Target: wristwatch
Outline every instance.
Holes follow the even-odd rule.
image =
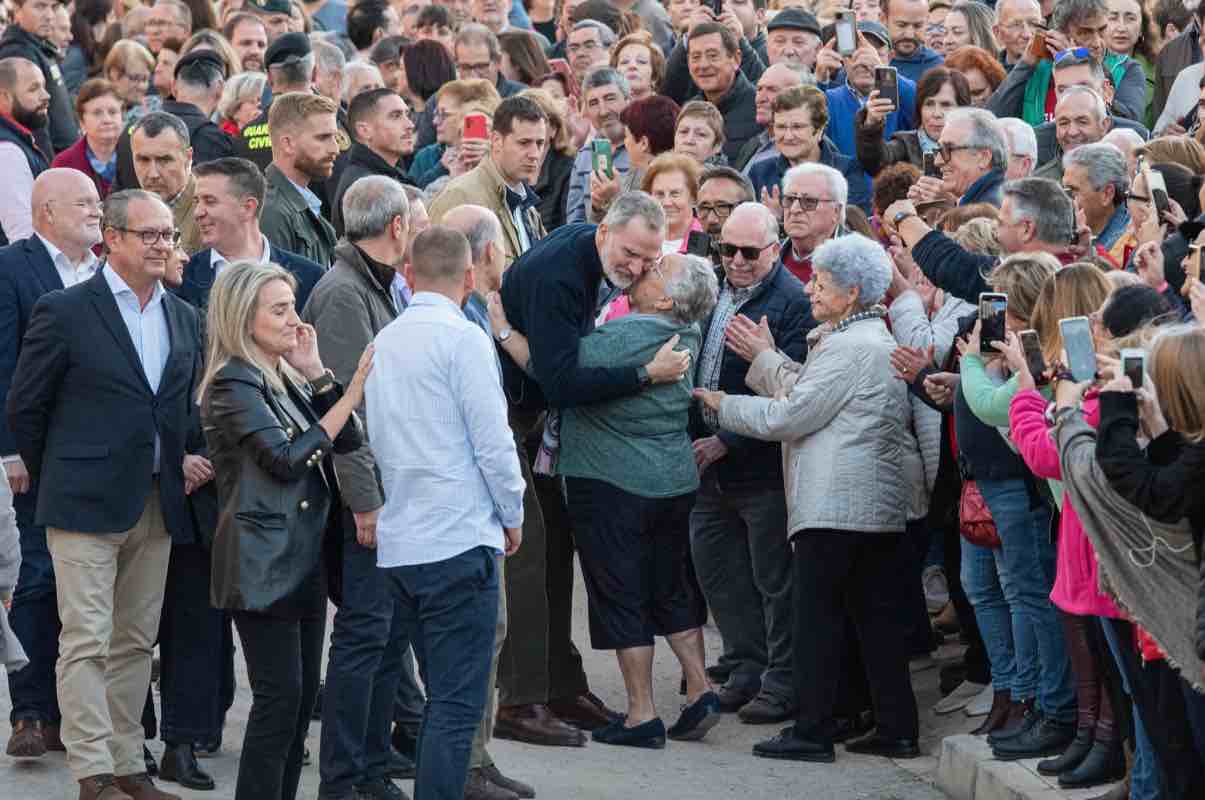
[[[898,228],[899,224],[904,220],[910,217],[917,216],[915,212],[906,210],[902,210],[893,217],[893,226]]]
[[[640,388],[646,388],[652,384],[652,379],[644,365],[637,367],[637,375]]]
[[[311,389],[313,395],[317,396],[325,393],[333,389],[335,382],[332,370],[328,369],[320,376],[309,382]]]
[[[499,332],[496,338],[500,343],[504,343],[509,340],[513,333],[513,331],[510,327],[506,327]]]

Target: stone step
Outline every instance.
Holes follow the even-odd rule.
[[[995,761],[985,737],[958,734],[945,737],[942,741],[937,773],[937,786],[952,800],[1090,800],[1104,794],[1110,786],[1104,786],[1069,791],[1059,788],[1056,777],[1041,776],[1035,768],[1040,759],[1012,762]]]

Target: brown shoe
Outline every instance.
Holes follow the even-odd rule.
[[[1011,698],[1011,692],[1007,690],[993,692],[993,704],[988,714],[976,729],[971,731],[972,735],[981,736],[993,733],[1018,720],[1016,709],[1020,704],[1014,703]]]
[[[133,800],[182,800],[180,796],[161,791],[154,784],[149,776],[145,772],[116,777],[117,786]]]
[[[506,739],[532,744],[554,746],[583,747],[587,739],[582,731],[564,722],[553,715],[547,706],[540,704],[505,706],[499,707],[493,734],[495,738]]]
[[[79,780],[80,786],[79,800],[132,800],[132,798],[118,787],[113,774],[99,774]]]
[[[43,723],[36,719],[18,719],[14,724],[12,734],[8,742],[6,751],[7,755],[18,758],[41,758],[47,751]]]
[[[500,786],[493,784],[485,777],[481,768],[469,769],[465,787],[464,800],[519,800],[518,795]]]
[[[47,751],[52,752],[65,752],[66,749],[62,742],[60,732],[60,725],[47,723],[43,728],[43,737]]]
[[[583,730],[591,731],[609,725],[615,720],[619,718],[619,714],[611,710],[593,693],[587,692],[576,697],[552,701],[548,706],[551,712],[561,719]]]

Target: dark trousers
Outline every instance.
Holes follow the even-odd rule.
[[[847,641],[847,617],[852,620],[861,650],[879,732],[889,738],[918,738],[918,713],[910,679],[905,633],[908,622],[906,599],[911,573],[898,567],[902,533],[869,533],[810,529],[798,532],[793,539],[795,613],[793,639],[795,689],[798,697],[797,732],[806,737],[825,737],[834,714],[844,663],[837,655],[845,652]]]
[[[354,519],[348,510],[344,524],[343,576],[344,598],[334,618],[325,681],[320,757],[321,789],[333,795],[349,792],[354,786],[377,781],[386,776],[390,747],[390,726],[404,658],[408,647],[397,618],[399,605],[390,588],[387,574],[376,566],[376,549],[361,546],[356,540]]]
[[[12,707],[9,721],[31,718],[57,724],[61,719],[56,690],[56,668],[60,628],[53,563],[47,548],[45,528],[33,524],[32,497],[28,494],[15,496],[14,504],[20,535],[21,564],[8,621],[30,661],[24,668],[7,676]]]
[[[428,698],[418,743],[414,800],[463,800],[472,740],[484,713],[489,672],[493,658],[500,585],[496,554],[488,547],[477,547],[441,562],[386,568],[390,585],[399,602],[402,633],[413,644]]]
[[[416,675],[416,667],[412,648],[408,647],[401,660],[397,690],[393,711],[393,722],[405,731],[412,738],[417,739],[426,700],[423,690],[419,687]]]
[[[317,693],[326,620],[324,616],[302,619],[276,617],[256,612],[234,611],[233,616],[245,657],[253,698],[240,757],[235,800],[294,800],[297,793],[305,740]]]
[[[900,550],[901,558],[900,565],[908,574],[905,585],[908,620],[906,638],[909,656],[926,656],[934,650],[934,639],[923,588],[923,571],[929,550],[930,530],[925,519],[908,521]]]
[[[507,560],[505,574],[507,596],[508,636],[500,655],[498,667],[499,706],[543,704],[553,700],[576,697],[589,691],[580,653],[572,642],[572,620],[574,572],[574,543],[561,478],[533,475],[530,465],[537,446],[529,446],[524,434],[531,432],[537,445],[543,428],[532,416],[512,413],[512,423],[526,484],[524,499],[523,546]]]

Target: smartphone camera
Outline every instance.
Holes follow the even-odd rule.
[[[1140,349],[1125,348],[1121,353],[1121,360],[1122,372],[1129,378],[1132,385],[1135,389],[1140,388],[1144,382],[1146,352]]]
[[[981,323],[980,336],[980,352],[993,353],[998,352],[993,342],[1005,340],[1005,314],[1007,307],[1007,295],[1002,293],[982,293],[979,297],[979,318]]]

